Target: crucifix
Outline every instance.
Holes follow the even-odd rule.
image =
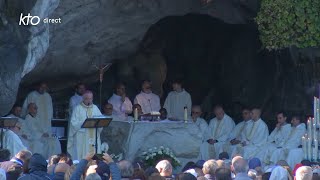
[[[102,107],[102,90],[103,76],[105,72],[109,69],[112,64],[113,63],[108,63],[105,65],[104,65],[100,62],[98,66],[96,65],[93,66],[98,70],[99,74],[99,83],[100,81],[99,90],[99,100],[100,110]]]

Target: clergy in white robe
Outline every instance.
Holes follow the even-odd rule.
[[[134,104],[138,104],[141,106],[143,114],[147,114],[153,112],[151,111],[155,111],[158,112],[160,109],[160,100],[159,96],[153,93],[152,94],[151,82],[148,80],[144,80],[142,84],[142,91],[137,95],[136,96],[134,100]]]
[[[40,121],[36,123],[42,128],[40,129],[47,129],[51,128],[51,121],[53,117],[53,110],[52,99],[50,95],[46,92],[47,90],[47,86],[45,83],[41,83],[37,91],[33,91],[30,93],[28,95],[24,102],[23,107],[23,112],[26,116],[27,112],[27,106],[31,103],[35,103],[38,109],[37,116],[38,117]],[[47,132],[51,132],[51,130]]]
[[[178,120],[184,120],[184,110],[185,106],[187,108],[188,116],[190,116],[191,112],[192,101],[191,98],[190,94],[182,88],[182,84],[181,81],[175,80],[172,85],[173,89],[174,90],[170,92],[167,97],[164,104],[164,108],[167,110],[168,116],[169,119]]]
[[[21,118],[21,110],[20,112],[19,109],[20,107],[20,111],[21,109],[21,107],[16,106],[18,107],[14,107],[11,112],[13,113],[7,116],[9,117],[18,118],[18,122],[17,124],[19,128],[19,131],[17,131],[17,127],[15,130],[11,130],[16,133],[17,137],[18,135],[20,139],[25,147],[30,148],[30,142],[27,138],[27,135],[23,134],[21,130],[21,128],[26,125],[24,125],[26,121],[25,120]]]
[[[252,110],[251,114],[253,122],[253,125],[251,130],[250,131],[249,135],[246,140],[242,142],[242,148],[241,153],[245,159],[249,159],[255,157],[261,159],[263,158],[263,154],[261,150],[263,146],[267,143],[267,139],[269,135],[269,131],[267,126],[265,122],[260,118],[261,113],[261,109],[256,108]]]
[[[96,140],[95,135],[95,128],[81,128],[82,125],[87,118],[98,117],[102,115],[100,111],[97,106],[93,104],[93,95],[91,91],[86,91],[83,96],[83,102],[76,106],[73,111],[71,118],[69,132],[67,147],[67,151],[75,160],[83,158],[87,153],[91,152],[95,152],[95,144]],[[97,139],[97,153],[101,153],[101,145],[100,134],[103,128],[98,128]]]
[[[270,158],[273,152],[279,148],[282,148],[284,144],[288,139],[291,129],[291,124],[288,124],[286,121],[287,117],[285,113],[284,112],[280,112],[278,113],[277,114],[277,123],[275,128],[269,136],[267,140],[267,144],[265,145],[263,149],[264,153],[264,158],[262,159],[265,163],[269,164]],[[271,163],[274,164],[277,162],[272,161]]]
[[[73,108],[82,102],[83,100],[83,96],[82,98],[84,91],[85,93],[86,88],[84,84],[82,83],[78,83],[76,86],[76,91],[74,95],[70,98],[69,103],[69,115],[71,118],[72,112]]]
[[[306,131],[306,127],[304,123],[300,123],[300,117],[298,116],[293,116],[291,122],[291,128],[289,134],[288,132],[288,137],[285,141],[282,146],[276,149],[272,152],[271,153],[270,160],[269,158],[270,163],[278,162],[280,160],[289,160],[287,159],[288,157],[290,162],[295,161],[290,159],[295,158],[291,156],[290,158],[288,155],[290,150],[293,149],[298,148],[301,144],[301,139],[303,135],[304,135]],[[293,154],[294,150],[293,152],[290,154]],[[298,156],[300,155],[295,155]]]
[[[11,127],[11,128],[4,131],[3,141],[4,145],[3,147],[10,150],[11,154],[11,157],[15,156],[19,151],[24,150],[28,150],[26,146],[23,143],[20,138],[15,132],[16,131],[20,131],[21,127],[20,123],[18,123],[13,127]]]
[[[26,139],[30,142],[29,147],[33,154],[34,153],[38,153],[44,156],[44,157],[48,157],[55,154],[60,154],[61,152],[61,145],[58,139],[52,137],[51,134],[51,128],[46,126],[42,126],[40,118],[37,113],[37,107],[35,103],[30,103],[28,106],[28,110],[29,114],[27,114],[24,125],[23,123],[22,126],[22,130],[21,128],[22,133],[26,135]]]
[[[197,126],[199,129],[199,131],[203,133],[203,139],[204,137],[204,136],[208,128],[208,124],[202,117],[201,119],[202,112],[201,107],[198,105],[193,105],[192,108],[191,114],[192,122],[194,122]]]
[[[129,98],[127,96],[126,98],[125,88],[124,84],[120,83],[119,82],[116,86],[115,93],[109,98],[108,102],[113,105],[113,115],[119,119],[120,120],[126,121],[128,116],[128,115],[132,113],[132,104]]]
[[[226,114],[221,106],[217,106],[214,108],[214,112],[216,116],[215,118],[211,119],[208,128],[206,136],[206,139],[202,144],[200,148],[201,157],[205,160],[210,159],[218,159],[219,154],[224,151],[223,147],[226,142],[228,141],[229,137],[230,134],[235,126],[235,124],[231,117],[230,117]]]
[[[228,141],[225,145],[226,146],[225,148],[230,156],[231,157],[235,156],[237,154],[241,154],[239,147],[241,150],[242,145],[241,143],[245,141],[248,137],[253,125],[253,121],[251,119],[251,112],[248,108],[244,108],[242,111],[242,113],[243,121],[237,124],[231,133]]]

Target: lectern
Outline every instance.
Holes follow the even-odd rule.
[[[82,128],[95,128],[95,153],[97,153],[98,144],[97,140],[98,132],[98,128],[100,128],[109,126],[109,125],[112,120],[112,118],[111,117],[103,116],[97,116],[99,117],[88,118],[85,120],[81,127]]]
[[[0,121],[1,135],[1,149],[3,149],[3,132],[4,128],[8,128],[13,127],[15,126],[18,120],[18,118],[14,117],[0,117]]]

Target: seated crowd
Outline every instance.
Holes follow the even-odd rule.
[[[88,153],[81,161],[72,161],[70,157],[64,154],[52,156],[48,161],[41,155],[36,153],[34,154],[28,151],[20,151],[10,160],[10,153],[7,149],[1,149],[0,176],[0,180],[61,180],[106,180],[110,179],[117,180],[174,180],[172,179],[181,180],[249,180],[314,180],[319,179],[320,169],[312,165],[310,161],[305,160],[297,164],[293,170],[289,166],[287,162],[283,160],[278,161],[275,165],[262,167],[261,161],[257,158],[253,158],[248,161],[240,156],[236,156],[230,159],[227,153],[223,153],[219,154],[219,159],[199,160],[196,162],[187,162],[180,172],[174,169],[169,160],[161,160],[153,167],[147,167],[142,161],[138,160],[134,162],[123,160],[116,162],[105,152],[102,158],[92,153]]]

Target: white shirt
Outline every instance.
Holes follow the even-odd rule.
[[[176,118],[180,120],[183,120],[184,118],[184,107],[187,107],[188,115],[189,117],[191,113],[191,110],[192,102],[190,94],[187,91],[183,90],[181,92],[171,91],[168,95],[166,99],[164,105],[164,107],[167,111],[169,119],[170,118]]]
[[[76,93],[70,98],[69,105],[69,112],[70,116],[72,115],[72,111],[74,108],[75,107],[83,101],[83,97],[79,95]]]
[[[230,134],[234,128],[235,126],[235,124],[231,117],[226,114],[225,114],[222,120],[218,120],[216,117],[210,120],[210,122],[208,128],[208,133],[209,137],[206,139],[212,139],[217,140],[220,142],[226,142],[228,139]]]
[[[109,98],[108,102],[113,105],[113,112],[114,116],[116,116],[120,119],[127,119],[128,114],[132,113],[132,104],[129,98],[127,97],[126,97],[124,102],[122,101],[122,97],[115,94],[114,94]]]
[[[141,107],[144,114],[150,113],[152,111],[159,111],[161,107],[160,106],[160,100],[159,96],[153,93],[147,93],[141,92],[136,96],[134,100],[134,104],[139,104]]]

